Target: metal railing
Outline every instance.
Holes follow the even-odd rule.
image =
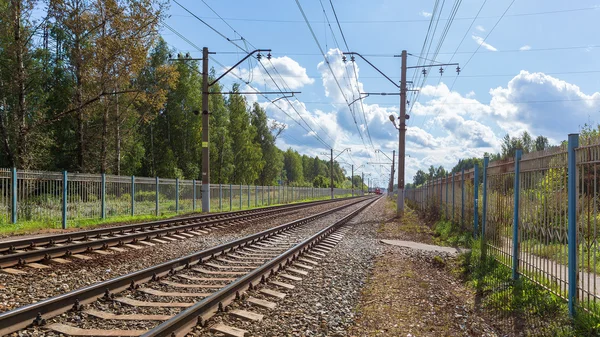
[[[194,180],[187,180],[98,174],[34,171],[0,168],[0,224],[18,224],[30,221],[45,223],[48,228],[75,226],[84,221],[143,215],[165,215],[196,212],[201,209],[201,182]],[[223,184],[211,184],[211,212],[231,211],[308,200],[330,198],[331,192],[330,188],[295,187],[291,186],[266,186]],[[362,194],[360,190],[337,189],[333,190],[336,197]]]
[[[439,212],[440,217],[461,225],[465,228],[471,228],[475,237],[482,237],[483,246],[488,254],[512,270],[512,278],[516,280],[523,277],[569,302],[569,313],[574,316],[577,306],[600,318],[600,250],[598,246],[600,235],[600,137],[592,137],[580,140],[578,134],[571,134],[567,144],[536,152],[524,154],[518,149],[515,157],[489,162],[485,157],[481,177],[475,168],[432,181],[406,192],[407,201],[415,208],[428,212]]]

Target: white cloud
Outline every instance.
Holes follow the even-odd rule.
[[[428,18],[432,16],[432,13],[424,11],[421,11],[419,14],[424,17]]]
[[[543,135],[552,139],[556,142],[566,139],[568,132],[577,132],[582,123],[592,117],[597,117],[600,110],[600,91],[588,95],[582,92],[578,86],[542,73],[531,73],[523,70],[510,81],[506,87],[498,87],[489,91],[492,98],[490,103],[491,109],[491,114],[501,128],[512,134],[526,130],[535,135]]]
[[[477,43],[488,50],[493,51],[497,51],[497,48],[496,48],[484,41],[485,40],[481,37],[476,35],[472,35],[472,39]]]
[[[481,32],[485,32],[485,28],[483,26],[479,25],[477,27],[476,25],[476,30],[480,31]]]
[[[300,66],[298,62],[287,56],[281,57],[273,57],[270,61],[265,58],[261,61],[264,67],[259,64],[254,67],[251,71],[245,68],[238,72],[239,76],[245,79],[250,78],[253,82],[260,83],[265,83],[268,88],[272,90],[278,90],[278,85],[281,90],[286,90],[287,87],[292,90],[299,89],[306,85],[314,83],[314,79],[309,78],[304,67]],[[265,71],[265,68],[268,70],[269,74]],[[277,84],[272,83],[274,79]]]
[[[525,45],[521,47],[518,49],[521,51],[526,51],[531,49],[531,46],[527,45]]]

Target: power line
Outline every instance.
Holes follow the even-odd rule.
[[[599,9],[599,7],[583,7],[581,8],[577,8],[558,10],[533,12],[517,13],[504,15],[505,17],[509,17],[532,16],[554,14],[567,13],[583,11],[594,11]],[[412,23],[429,22],[429,19],[414,19],[392,20],[381,20],[352,20],[340,21],[341,23],[348,24],[377,24],[400,23]],[[305,21],[299,20],[269,19],[257,18],[240,18],[226,17],[225,20],[232,21],[260,22],[275,23],[302,23]],[[466,20],[472,20],[474,17],[459,17],[454,19],[459,21]],[[222,18],[218,17],[212,17],[202,16],[201,18],[209,20],[218,20]],[[481,19],[493,19],[498,18],[498,16],[482,16]],[[324,21],[316,21],[314,20],[310,23],[318,24],[325,23]],[[450,18],[441,18],[440,21],[446,21]],[[188,17],[188,15],[181,15],[175,14],[171,16],[184,16]]]
[[[218,30],[207,23],[192,12],[184,6],[175,0],[174,2],[201,22],[207,26],[212,30],[232,44],[239,49],[245,51],[243,52],[248,52],[247,48],[242,47],[229,38]],[[327,147],[330,147],[312,128],[297,110],[294,105],[290,102],[288,98],[284,94],[284,97],[288,103],[300,118],[306,125],[310,129],[310,133],[322,143]],[[281,89],[277,83],[262,62],[258,59],[257,59],[267,74],[273,82],[279,91],[283,93]],[[211,7],[207,5],[212,11],[216,14],[233,30],[241,37],[243,41],[247,41],[230,25],[221,17]],[[243,82],[249,85],[249,81],[245,81],[240,78]],[[280,76],[284,83],[283,77]]]
[[[366,144],[364,144],[364,139],[356,121],[355,115],[350,107],[350,105],[333,70],[330,63],[323,50],[320,43],[317,38],[311,25],[299,1],[300,0],[296,0],[296,3],[308,27],[310,32],[320,51],[324,59],[325,63],[329,69],[345,101],[351,113],[358,132],[363,144],[366,149]]]

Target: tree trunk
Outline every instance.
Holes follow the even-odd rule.
[[[19,166],[23,168],[28,168],[28,164],[26,158],[27,145],[26,136],[27,135],[26,128],[25,84],[26,80],[23,58],[24,47],[21,35],[21,2],[18,0],[13,0],[11,1],[13,12],[13,23],[15,48],[16,70],[16,85],[18,100],[16,115],[17,117],[17,153],[15,166]]]
[[[119,175],[121,174],[121,142],[120,123],[119,100],[118,101],[119,95],[116,95],[116,117],[115,119],[116,123],[116,127],[115,129],[116,135],[115,139],[116,143],[116,162],[115,164],[116,174]]]
[[[105,105],[103,111],[102,134],[101,157],[101,172],[106,174],[107,168],[107,164],[108,130],[108,118],[110,103],[108,99],[105,99]]]

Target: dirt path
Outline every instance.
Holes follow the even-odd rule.
[[[494,330],[474,309],[474,292],[463,284],[450,271],[451,254],[438,252],[414,250],[409,248],[386,246],[383,254],[377,258],[372,272],[362,292],[361,299],[357,308],[357,317],[353,326],[349,331],[349,336],[499,336]],[[387,207],[386,223],[380,225],[378,233],[379,238],[409,240],[431,244],[434,240],[430,229],[418,221],[415,214],[409,214],[405,223],[400,224],[393,219],[393,208]]]

